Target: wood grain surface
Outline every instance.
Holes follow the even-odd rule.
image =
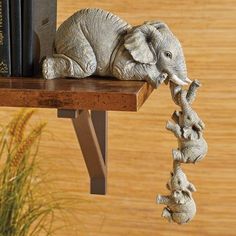
[[[203,85],[199,91],[194,107],[206,124],[205,136],[209,145],[209,152],[204,161],[195,165],[185,165],[184,168],[190,180],[195,184],[197,191],[194,195],[197,206],[197,214],[193,221],[187,225],[181,226],[167,223],[160,215],[163,207],[154,203],[157,193],[167,194],[165,187],[171,166],[171,149],[177,145],[176,140],[173,135],[165,130],[165,124],[176,107],[171,100],[168,88],[164,85],[153,93],[138,113],[122,112],[109,112],[108,196],[89,196],[89,183],[87,171],[70,120],[56,118],[56,110],[48,109],[39,110],[35,122],[39,119],[48,121],[47,131],[44,136],[41,144],[40,157],[43,170],[48,173],[46,177],[53,193],[66,200],[65,209],[56,222],[58,226],[67,226],[55,232],[55,236],[165,236],[236,236],[236,116],[236,73],[235,69],[236,55],[236,0],[197,0],[193,1],[185,0],[142,0],[103,0],[99,1],[85,0],[58,0],[59,24],[78,9],[89,7],[100,7],[114,12],[132,24],[140,24],[144,21],[158,19],[165,21],[181,41],[185,52],[189,75],[190,79],[199,79]],[[0,124],[4,124],[12,115],[16,109],[10,108],[1,108]]]
[[[150,85],[143,81],[121,81],[110,78],[104,79],[97,78],[73,79],[60,79],[48,80],[37,78],[0,78],[0,106],[25,107],[48,108],[71,109],[97,110],[128,111],[137,111],[142,106],[153,90]]]

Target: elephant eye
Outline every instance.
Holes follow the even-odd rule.
[[[168,51],[166,51],[165,54],[165,56],[171,59],[172,59],[172,53]]]

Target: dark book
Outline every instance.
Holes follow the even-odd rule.
[[[11,76],[22,76],[22,15],[21,13],[22,9],[21,4],[22,0],[10,0],[10,4],[11,30]]]
[[[11,65],[10,36],[10,19],[9,0],[0,0],[0,75],[3,76],[10,76],[11,74]]]
[[[45,57],[53,54],[53,44],[55,36],[56,30],[57,1],[58,0],[23,0],[23,76],[33,76],[41,74],[41,68],[42,62]]]

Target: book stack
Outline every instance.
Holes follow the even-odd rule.
[[[43,59],[47,56],[52,55],[53,51],[53,45],[56,29],[57,0],[0,0],[0,76],[24,77],[31,76],[36,76],[41,74],[41,66]]]

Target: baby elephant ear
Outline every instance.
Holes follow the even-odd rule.
[[[144,23],[154,26],[157,30],[165,29],[169,30],[169,27],[164,22],[156,21],[148,21]]]
[[[192,183],[189,183],[188,188],[188,190],[192,192],[196,192],[197,191],[195,187]]]
[[[128,50],[134,60],[140,63],[151,64],[156,64],[157,60],[157,56],[152,44],[153,41],[158,39],[159,36],[160,38],[160,34],[156,29],[156,28],[150,25],[146,24],[144,24],[132,30],[125,37],[124,47]]]

